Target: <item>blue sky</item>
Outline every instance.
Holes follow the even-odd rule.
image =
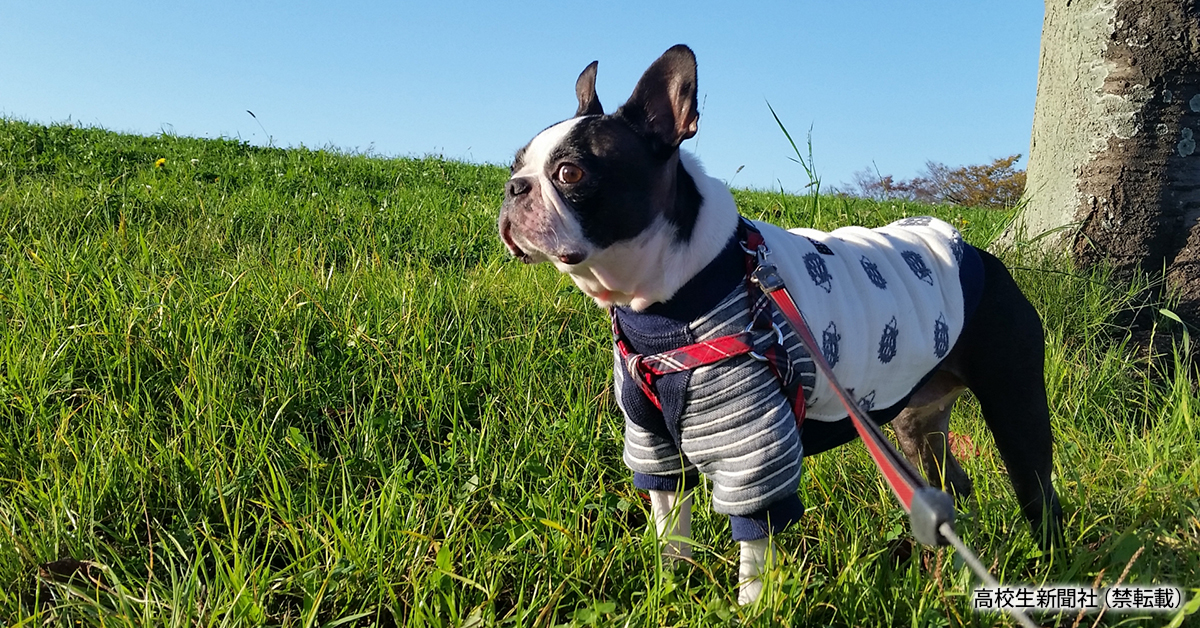
[[[696,151],[712,174],[737,186],[798,190],[808,182],[767,108],[768,101],[801,142],[811,125],[817,169],[826,187],[850,180],[852,173],[874,163],[882,173],[910,178],[930,159],[957,166],[1028,151],[1035,91],[1043,2],[1034,0],[915,2],[547,2],[499,3],[477,2],[109,2],[5,2],[0,20],[0,115],[41,122],[73,121],[120,131],[239,138],[253,143],[366,150],[387,156],[436,154],[476,162],[505,163],[537,131],[574,113],[574,80],[589,61],[600,60],[597,91],[608,111],[622,103],[647,65],[671,44],[686,43],[698,54],[701,132],[684,146]]]

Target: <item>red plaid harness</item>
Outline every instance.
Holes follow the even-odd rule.
[[[761,234],[748,223],[743,221],[745,236],[741,245],[746,254],[746,287],[752,303],[750,325],[742,332],[723,336],[652,355],[636,354],[621,332],[615,310],[610,310],[614,341],[624,365],[641,390],[657,409],[663,409],[656,391],[655,381],[662,375],[681,372],[716,363],[734,357],[747,354],[757,360],[765,362],[775,377],[788,400],[799,428],[805,419],[806,408],[803,390],[783,343],[783,331],[772,321],[768,309],[771,301],[751,280],[754,270],[759,266],[755,251],[765,244]],[[775,332],[775,343],[760,353],[755,350],[752,330]]]

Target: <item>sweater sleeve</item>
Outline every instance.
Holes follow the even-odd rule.
[[[614,368],[615,391],[618,404],[625,418],[624,447],[623,457],[625,464],[635,473],[634,484],[642,490],[677,490],[681,488],[690,488],[699,480],[696,468],[682,453],[672,438],[661,411],[646,398],[622,364],[620,358],[616,356]]]

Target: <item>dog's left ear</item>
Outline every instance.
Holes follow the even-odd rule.
[[[685,140],[694,136],[698,129],[697,74],[694,52],[685,45],[680,44],[669,49],[647,69],[639,81],[630,98],[617,112],[648,138],[661,143],[664,149],[674,150]]]
[[[575,89],[578,102],[578,106],[575,117],[590,115],[603,115],[603,110],[595,90],[595,82],[597,71],[598,61],[592,61],[583,71],[578,78]]]

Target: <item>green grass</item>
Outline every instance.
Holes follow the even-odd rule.
[[[801,494],[810,512],[780,540],[789,560],[770,578],[764,603],[742,610],[733,605],[736,549],[703,490],[696,503],[697,567],[664,573],[646,525],[647,511],[620,459],[622,422],[612,399],[607,317],[550,268],[508,262],[494,228],[505,170],[431,159],[383,159],[324,150],[258,148],[230,140],[126,136],[100,130],[0,122],[0,625],[208,626],[725,625],[988,626],[1004,619],[969,612],[970,580],[953,552],[924,550],[896,560],[891,550],[907,535],[904,518],[859,443],[808,459]],[[1140,548],[1125,582],[1200,587],[1200,479],[1195,382],[1180,368],[1159,377],[1124,344],[1125,332],[1110,322],[1134,295],[1017,251],[1007,254],[1015,275],[1047,320],[1047,379],[1054,415],[1057,484],[1066,504],[1068,551],[1043,555],[1034,549],[975,404],[961,403],[952,424],[982,448],[965,466],[975,481],[976,498],[960,516],[959,531],[1004,582],[1112,584]],[[1010,218],[1004,213],[736,190],[742,213],[787,225],[884,224],[900,216],[933,212],[962,226],[969,242],[985,245]],[[1103,625],[1166,625],[1171,616],[1108,615]],[[1075,616],[1042,618],[1069,627]]]

